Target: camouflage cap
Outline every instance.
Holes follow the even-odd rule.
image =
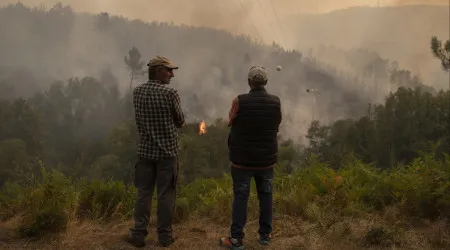
[[[171,69],[178,69],[178,66],[175,66],[172,62],[172,61],[167,58],[163,56],[157,56],[153,58],[152,58],[148,64],[146,64],[150,67],[164,66]]]
[[[252,81],[259,82],[265,82],[268,80],[267,73],[266,69],[264,67],[260,66],[255,66],[251,68],[248,73],[248,79]]]

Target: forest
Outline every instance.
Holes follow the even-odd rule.
[[[173,86],[180,89],[183,108],[189,123],[180,130],[180,173],[176,211],[176,223],[186,223],[197,218],[206,218],[226,227],[230,215],[232,194],[227,142],[229,129],[226,117],[233,95],[247,90],[243,76],[252,63],[259,60],[274,69],[278,63],[288,65],[269,88],[281,97],[284,123],[279,140],[279,161],[276,167],[274,208],[277,215],[299,218],[313,224],[313,231],[326,237],[342,238],[340,244],[359,246],[385,246],[437,248],[450,244],[450,90],[436,89],[424,83],[410,71],[402,68],[393,60],[384,59],[374,52],[362,49],[338,52],[345,55],[348,71],[297,51],[286,50],[274,43],[270,46],[256,43],[250,39],[204,28],[180,27],[165,23],[145,23],[111,16],[107,13],[80,17],[67,6],[57,5],[50,9],[29,8],[19,4],[0,9],[0,22],[21,19],[22,32],[34,26],[37,44],[49,48],[29,54],[43,53],[54,59],[71,50],[71,29],[76,29],[79,22],[89,23],[102,36],[130,39],[130,33],[145,30],[150,34],[147,41],[125,47],[129,42],[120,43],[122,53],[119,62],[127,77],[122,82],[117,64],[90,75],[85,71],[78,76],[59,78],[43,68],[37,73],[36,68],[19,67],[21,58],[12,59],[10,65],[0,64],[0,217],[4,224],[20,214],[20,220],[14,228],[19,238],[42,237],[68,230],[72,221],[92,221],[101,225],[115,221],[130,221],[136,192],[133,185],[137,135],[130,97],[132,88],[146,80],[145,62],[162,41],[150,39],[155,35],[182,38],[190,45],[185,50],[195,54],[198,49],[233,51],[222,58],[211,56],[208,60],[213,70],[205,75],[182,73]],[[442,63],[442,71],[449,72],[450,43],[433,36],[430,40],[429,53]],[[318,99],[315,118],[311,119],[311,98],[305,90],[309,88],[326,89]],[[352,221],[372,217],[377,217],[380,223],[358,230]],[[258,218],[257,199],[253,188],[248,212],[252,219]],[[206,134],[199,134],[199,122],[206,119]],[[76,63],[68,62],[60,72],[69,73]],[[13,42],[7,38],[1,41],[2,56],[6,54],[5,44]],[[188,64],[187,58],[180,58],[181,65]],[[418,228],[411,237],[409,227]],[[106,59],[105,55],[99,55],[98,62]],[[429,237],[423,242],[417,242],[420,237]],[[1,33],[5,33],[7,28],[1,25]],[[334,49],[322,47],[323,52]],[[199,91],[189,91],[195,86]]]

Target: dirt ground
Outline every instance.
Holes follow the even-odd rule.
[[[384,248],[377,247],[369,248],[362,243],[367,231],[381,222],[374,218],[370,218],[337,222],[325,229],[317,224],[290,217],[279,217],[274,219],[274,225],[273,240],[270,246],[261,246],[257,241],[258,220],[247,222],[245,243],[246,249],[434,249],[427,243],[426,236],[417,230],[407,230],[402,234],[403,240],[402,246],[397,245]],[[132,225],[132,221],[122,222],[112,222],[104,225],[92,222],[72,222],[64,233],[47,237],[37,240],[19,238],[16,228],[19,218],[0,223],[0,249],[136,249],[125,242],[128,232],[128,228]],[[174,225],[174,235],[177,239],[175,243],[168,248],[158,247],[155,225],[152,221],[149,227],[150,234],[147,238],[147,246],[140,249],[226,249],[219,246],[219,237],[228,236],[229,228],[224,224],[220,225],[213,221],[206,219],[191,219],[185,222]]]

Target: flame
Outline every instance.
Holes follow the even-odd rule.
[[[205,121],[202,120],[200,124],[199,125],[199,134],[202,135],[206,133],[206,125]]]

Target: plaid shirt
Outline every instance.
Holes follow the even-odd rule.
[[[156,160],[169,157],[174,157],[178,155],[179,143],[177,128],[183,127],[184,121],[184,116],[180,104],[180,98],[177,91],[162,84],[158,81],[150,81],[135,88],[133,95],[133,101],[135,112],[136,123],[140,138],[138,144],[137,157],[142,158]]]

